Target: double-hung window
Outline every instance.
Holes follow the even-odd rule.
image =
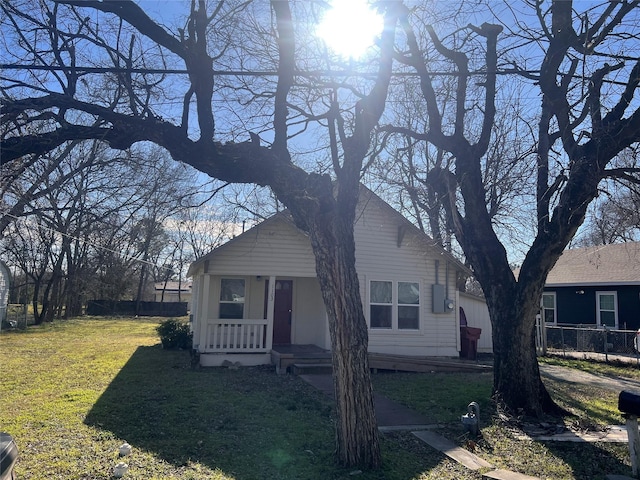
[[[596,291],[597,313],[597,323],[598,327],[605,327],[618,328],[617,304],[617,293],[614,292]]]
[[[376,281],[369,282],[369,317],[371,329],[406,330],[420,330],[420,288],[418,282],[394,281]]]
[[[398,282],[397,287],[398,297],[397,295],[398,311],[398,329],[408,329],[415,330],[419,329],[420,324],[419,320],[420,302],[420,298],[419,283],[415,282]]]
[[[224,319],[240,319],[244,318],[245,290],[245,280],[237,278],[222,278],[221,281],[219,308],[219,318]]]
[[[393,286],[392,282],[386,281],[370,281],[370,325],[372,329],[392,329],[393,305]]]

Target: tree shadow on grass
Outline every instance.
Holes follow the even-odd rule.
[[[567,442],[551,441],[542,443],[551,453],[564,461],[573,469],[576,479],[605,479],[605,474],[631,475],[631,470],[627,443],[591,442]],[[575,430],[590,430],[602,425],[618,423],[620,416],[612,414],[610,404],[616,401],[617,393],[586,385],[580,385],[578,389],[573,383],[558,379],[553,379],[546,377],[545,384],[555,400],[563,407],[576,415],[565,418],[565,422],[572,423]]]
[[[583,442],[579,443],[567,442],[543,442],[549,452],[566,462],[573,470],[575,479],[586,480],[604,480],[608,474],[631,475],[631,468],[628,462],[628,450],[626,444],[612,443],[591,443]]]
[[[112,381],[86,416],[85,423],[127,441],[137,450],[149,452],[177,468],[198,464],[240,480],[255,479],[326,479],[350,478],[350,471],[336,467],[334,461],[334,438],[331,401],[320,392],[296,377],[275,374],[271,367],[241,368],[237,370],[223,368],[191,369],[189,354],[183,351],[167,351],[158,346],[139,347]],[[378,472],[366,472],[358,477],[364,479],[410,479],[435,466],[438,457],[407,462],[407,466],[399,468],[397,459],[404,455],[394,441],[383,441],[384,451],[390,458],[388,467]]]

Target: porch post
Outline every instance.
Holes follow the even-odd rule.
[[[460,300],[460,292],[456,288],[455,295],[455,326],[456,348],[459,353],[461,350],[461,342],[460,323],[461,319],[460,318],[460,307],[461,309]]]
[[[211,294],[210,287],[210,283],[211,275],[206,273],[205,272],[202,284],[201,296],[199,300],[200,306],[200,316],[199,347],[201,352],[209,350],[209,340],[207,336],[209,313],[209,302]]]
[[[269,352],[272,348],[273,342],[273,327],[274,319],[275,297],[275,292],[276,276],[269,276],[269,283],[267,303],[267,320],[266,343],[266,347]]]
[[[192,348],[198,351],[200,338],[198,336],[200,329],[200,304],[202,280],[201,276],[194,276],[192,286],[192,292],[190,314],[190,323],[193,340]]]

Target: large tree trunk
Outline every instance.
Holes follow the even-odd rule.
[[[511,414],[533,413],[539,416],[545,413],[560,412],[541,381],[535,346],[535,319],[539,309],[539,298],[530,296],[528,300],[519,300],[515,291],[506,288],[504,293],[499,296],[491,296],[487,298],[492,324],[494,359],[494,398],[500,405],[509,409]]]
[[[316,262],[316,271],[328,317],[331,340],[333,373],[336,404],[336,450],[337,460],[342,466],[359,467],[369,469],[379,468],[382,463],[368,358],[368,330],[361,299],[355,260],[354,224],[359,188],[358,180],[343,183],[334,187],[329,177],[311,176],[311,185],[305,196],[314,201],[290,203],[290,210],[297,225],[309,234]]]
[[[491,320],[494,357],[494,380],[493,391],[495,400],[513,414],[541,415],[545,413],[557,413],[561,411],[552,400],[541,379],[537,359],[534,333],[536,316],[539,312],[541,298],[547,273],[563,249],[546,249],[546,256],[537,256],[530,252],[517,279],[511,269],[506,252],[492,228],[490,220],[482,205],[469,204],[467,217],[457,224],[465,229],[457,232],[465,252],[484,291]]]
[[[332,360],[337,419],[336,428],[338,461],[343,465],[357,465],[367,468],[378,468],[381,464],[377,426],[374,407],[368,357],[368,336],[366,320],[364,316],[355,264],[355,247],[353,231],[353,222],[338,213],[333,215],[333,222],[322,217],[315,219],[310,234],[316,261],[316,269],[328,315],[332,347]]]

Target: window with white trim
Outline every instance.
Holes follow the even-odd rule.
[[[557,324],[556,292],[547,292],[542,294],[542,312],[545,323],[550,324]]]
[[[617,296],[617,292],[613,291],[609,292],[599,291],[596,294],[597,322],[598,327],[605,327],[618,328]]]
[[[399,282],[371,280],[369,284],[369,321],[371,329],[404,330],[420,330],[420,288],[418,282],[397,281]]]
[[[245,290],[245,280],[240,278],[222,278],[220,285],[219,318],[224,319],[240,319],[244,318]]]
[[[398,297],[397,295],[398,311],[398,329],[406,329],[415,330],[419,329],[420,324],[419,320],[420,302],[420,296],[419,283],[415,282],[398,282],[397,287]]]
[[[372,329],[392,329],[392,314],[393,310],[392,291],[392,282],[386,281],[370,281],[370,325]]]

